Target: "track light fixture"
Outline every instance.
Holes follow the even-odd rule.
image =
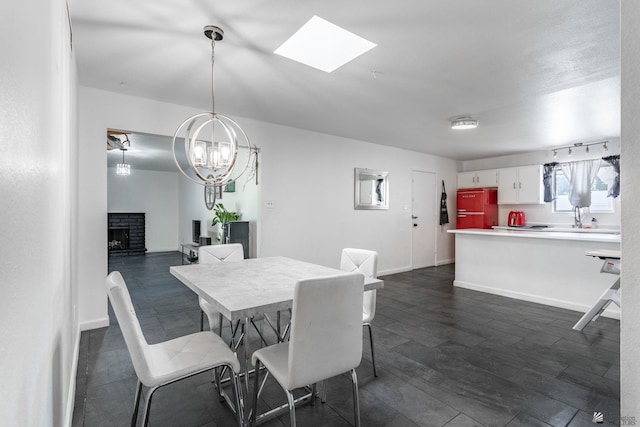
[[[599,141],[601,142],[585,143],[575,143],[570,146],[552,148],[553,158],[557,158],[559,152],[565,149],[567,150],[567,155],[571,156],[574,150],[581,147],[584,147],[586,153],[590,153],[590,147],[596,145],[602,145],[603,151],[608,152],[608,141]]]

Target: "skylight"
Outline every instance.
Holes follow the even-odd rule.
[[[293,60],[329,73],[340,67],[373,48],[377,45],[340,27],[317,16],[314,16],[278,48],[273,52]]]

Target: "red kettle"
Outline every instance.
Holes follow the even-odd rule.
[[[525,213],[522,211],[510,211],[508,217],[508,226],[512,226],[516,227],[525,226]]]

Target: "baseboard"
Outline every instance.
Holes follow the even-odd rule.
[[[82,322],[80,325],[80,331],[84,331],[89,330],[96,329],[104,327],[108,327],[110,323],[109,321],[109,317],[107,316],[108,317]]]
[[[398,268],[385,270],[381,271],[378,272],[378,276],[390,275],[395,274],[411,271],[415,269],[411,266],[405,266],[407,267],[402,267]],[[454,263],[456,259],[448,259],[450,260],[445,260],[437,261],[436,266],[444,265]]]
[[[410,271],[413,269],[409,266],[405,267],[404,267],[380,271],[379,270],[377,275],[378,277],[388,275],[396,274]]]
[[[159,248],[161,249],[156,248],[154,249],[147,249],[146,253],[151,253],[170,252],[180,252],[180,248]]]
[[[81,332],[79,326],[77,329],[75,344],[73,350],[73,355],[72,366],[70,372],[70,377],[68,380],[69,387],[68,388],[67,404],[65,409],[64,426],[70,427],[72,425],[75,402],[76,380],[79,357],[79,348]]]
[[[495,288],[457,280],[454,280],[454,286],[467,289],[498,295],[515,299],[527,301],[580,312],[585,314],[591,307],[591,305],[581,304],[534,295],[519,292],[509,291],[503,289]],[[620,312],[618,307],[609,307],[602,314],[603,317],[607,317],[620,320]]]

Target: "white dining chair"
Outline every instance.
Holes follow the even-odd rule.
[[[347,272],[357,272],[361,273],[368,278],[377,278],[377,269],[378,253],[375,251],[362,249],[348,248],[344,248],[341,256],[340,269]],[[371,324],[374,318],[376,309],[376,290],[372,290],[364,292],[362,308],[362,324],[368,328],[370,341],[372,361],[374,376],[377,377],[377,373],[375,361],[374,345]]]
[[[238,261],[244,260],[244,254],[243,245],[239,243],[226,244],[200,246],[198,252],[199,264],[209,264],[221,262]],[[200,330],[204,330],[204,314],[208,318],[210,330],[214,331],[222,325],[222,315],[207,301],[200,297],[199,300],[199,305],[201,309]],[[233,333],[233,324],[232,326],[232,335]]]
[[[230,244],[209,245],[200,247],[198,256],[200,264],[210,264],[224,262],[240,261],[244,260],[244,251],[242,243],[232,243]],[[218,333],[222,336],[222,332],[223,316],[208,302],[200,296],[199,301],[199,305],[201,309],[201,321],[200,329],[204,331],[204,313],[208,317],[210,330],[214,332],[218,329]],[[231,345],[237,348],[248,331],[243,327],[237,340],[235,339],[237,331],[241,322],[239,320],[235,326],[229,320],[231,331]],[[258,334],[262,342],[266,345],[266,341],[260,328],[255,322],[261,321],[264,317],[261,313],[251,318],[251,323]]]
[[[364,275],[357,273],[346,273],[341,275],[301,280],[295,284],[289,341],[265,347],[254,352],[252,358],[255,379],[253,397],[253,408],[250,419],[250,424],[255,425],[257,417],[257,403],[261,389],[259,375],[261,364],[286,392],[290,414],[290,426],[296,427],[295,402],[292,390],[313,384],[312,401],[315,397],[315,384],[343,373],[350,371],[353,389],[355,426],[359,426],[360,422],[357,377],[355,369],[360,364],[362,356],[362,328],[359,308],[362,304],[364,284]]]
[[[131,424],[132,427],[136,425],[143,385],[149,388],[143,410],[142,426],[147,426],[153,394],[158,388],[203,372],[220,368],[227,368],[232,386],[233,398],[232,408],[235,413],[235,419],[239,427],[243,425],[243,412],[239,395],[240,389],[237,375],[240,370],[240,364],[236,356],[222,339],[211,331],[200,332],[159,343],[149,345],[143,334],[124,279],[117,270],[107,275],[106,284],[109,298],[117,319],[132,361],[134,369],[138,378]]]

